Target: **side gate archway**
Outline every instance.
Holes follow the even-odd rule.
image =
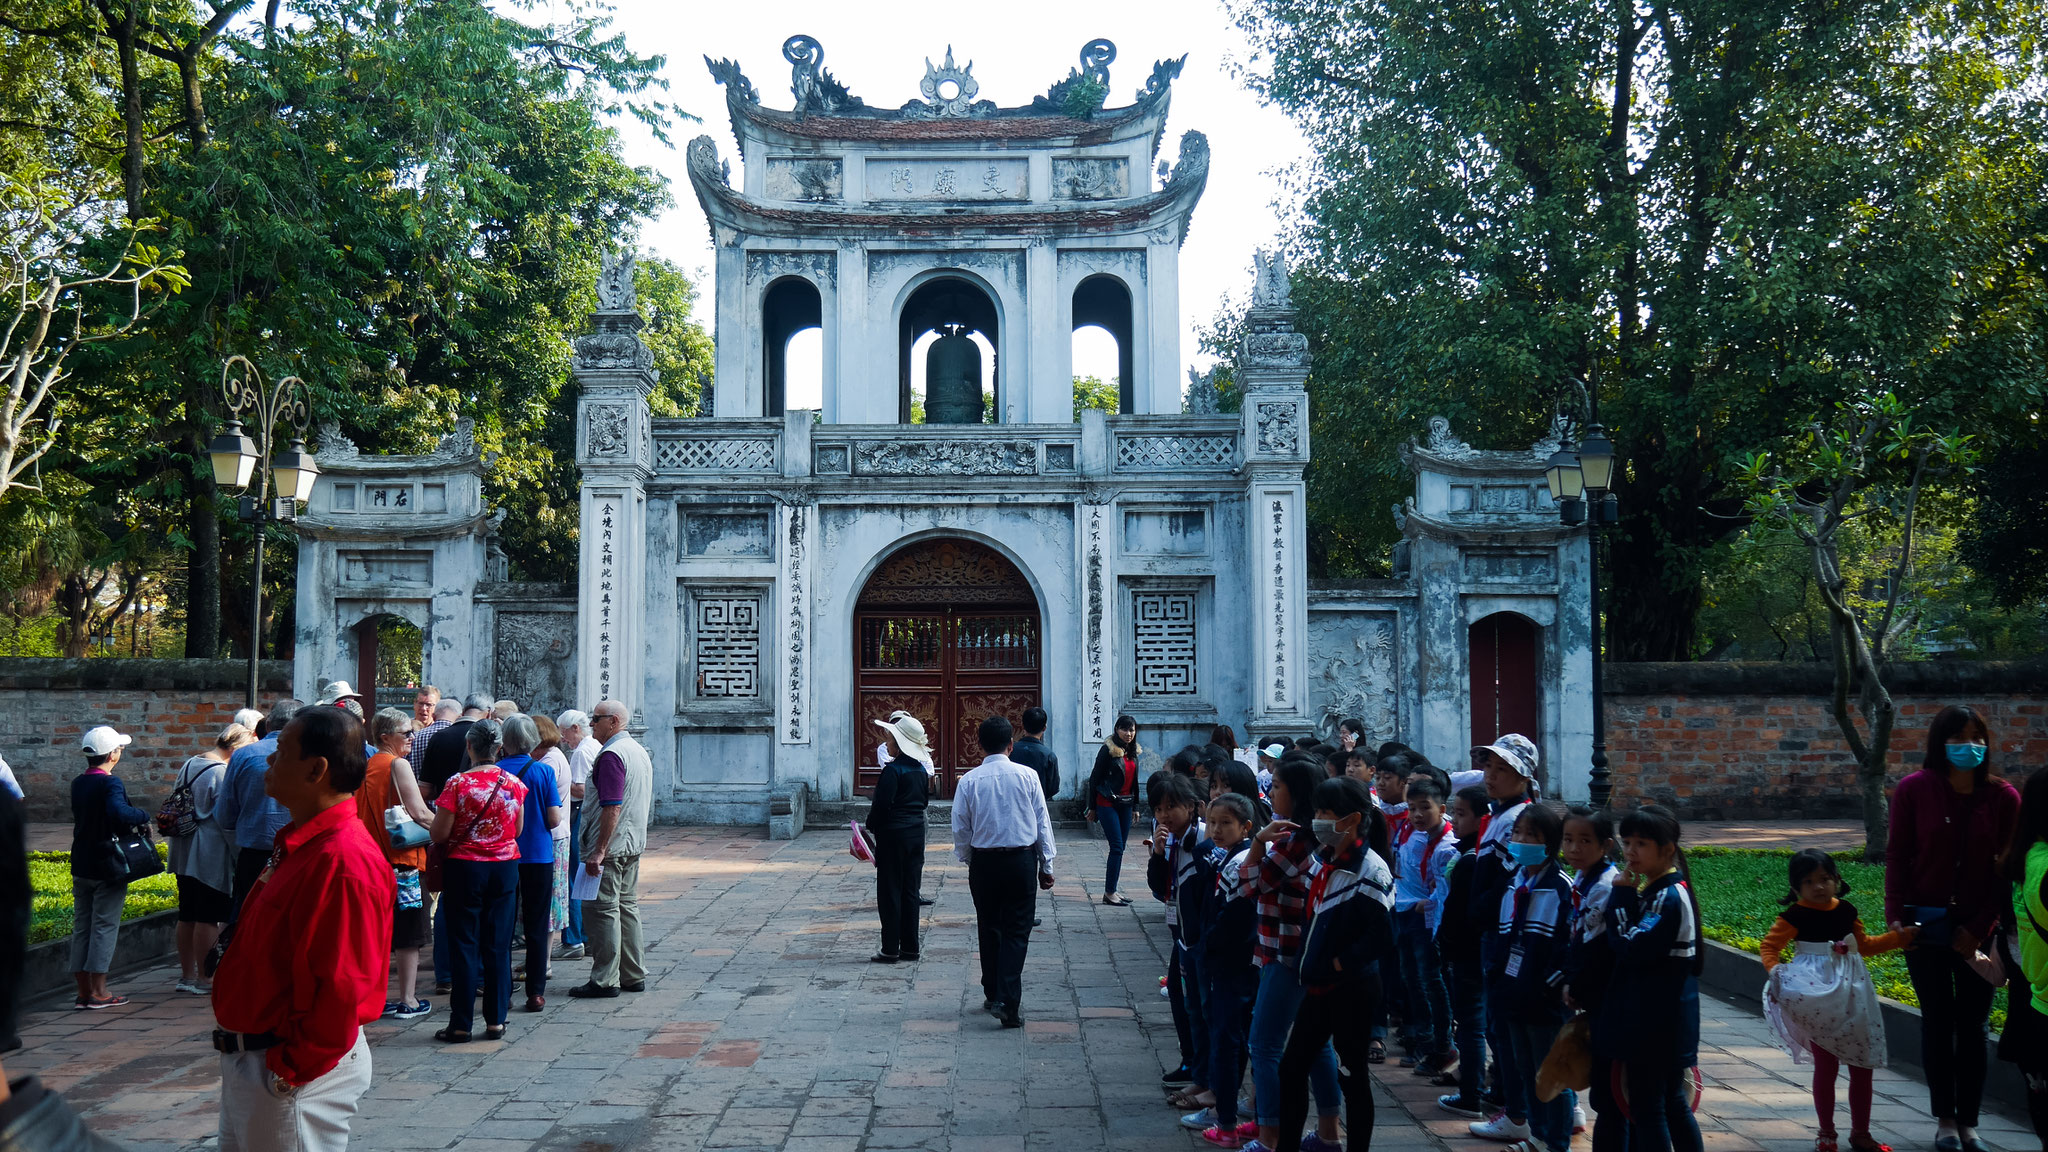
[[[1021,713],[1041,702],[1042,634],[1040,607],[1027,580],[1011,561],[986,545],[958,538],[937,538],[911,544],[890,555],[870,576],[856,601],[854,629],[856,791],[871,792],[879,770],[877,746],[885,736],[870,722],[900,709],[916,715],[932,740],[940,794],[949,798],[959,777],[983,758],[975,735],[983,718],[1000,713],[1021,729]]]

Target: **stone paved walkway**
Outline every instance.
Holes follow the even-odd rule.
[[[537,1017],[514,1010],[507,1040],[448,1048],[430,1039],[441,1018],[371,1026],[376,1078],[354,1130],[357,1148],[478,1152],[779,1149],[785,1152],[1127,1152],[1207,1148],[1162,1105],[1155,1079],[1174,1061],[1172,1020],[1156,988],[1168,943],[1159,906],[1143,900],[1135,912],[1100,905],[1100,843],[1073,836],[1029,957],[1023,1033],[1002,1031],[981,1010],[966,875],[934,833],[925,889],[935,897],[922,964],[887,968],[865,962],[876,945],[870,870],[844,854],[843,838],[815,832],[793,842],[769,842],[750,832],[658,828],[642,876],[651,989],[609,1001],[556,999]],[[84,1014],[47,1001],[25,1019],[25,1048],[4,1058],[10,1076],[36,1071],[81,1107],[94,1127],[141,1150],[199,1148],[213,1143],[218,1059],[204,1044],[211,1019],[204,1000],[172,995],[172,967],[115,980],[134,1002],[124,1009]],[[1709,1001],[1706,1119],[1710,1152],[1807,1152],[1812,1117],[1800,1074],[1767,1040],[1758,1019]],[[1389,1064],[1382,1069],[1374,1147],[1382,1152],[1434,1152],[1480,1146],[1434,1107],[1435,1090]],[[1929,1134],[1916,1084],[1879,1072],[1881,1136],[1905,1149]],[[2002,1117],[1985,1128],[1998,1152],[2033,1147],[2020,1125]],[[556,992],[583,978],[582,963],[556,962]]]

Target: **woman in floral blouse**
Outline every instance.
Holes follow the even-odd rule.
[[[502,1038],[509,1009],[511,985],[511,947],[520,854],[517,838],[523,828],[526,787],[496,764],[501,728],[497,721],[487,718],[476,722],[465,735],[472,768],[451,778],[438,795],[431,839],[444,848],[442,879],[445,928],[453,971],[450,1024],[434,1035],[443,1042],[458,1043],[470,1041],[477,986],[481,980],[487,1039]]]

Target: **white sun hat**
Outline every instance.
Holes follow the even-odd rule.
[[[925,729],[919,720],[908,711],[896,710],[886,720],[876,719],[871,722],[889,733],[899,750],[928,767],[932,767],[933,759]]]

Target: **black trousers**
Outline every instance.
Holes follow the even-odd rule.
[[[1994,989],[1965,965],[1961,957],[1948,947],[1910,948],[1904,952],[1910,980],[1919,1000],[1922,1017],[1922,1065],[1929,1087],[1931,1111],[1936,1120],[1950,1119],[1965,1127],[1977,1125],[1988,1059],[1986,1027]]]
[[[231,880],[231,920],[238,917],[241,906],[268,862],[273,849],[261,848],[238,848]]]
[[[549,962],[549,916],[554,870],[553,863],[533,864],[521,862],[518,867],[518,902],[527,951],[525,963],[526,991],[530,997],[544,996]]]
[[[1279,1139],[1274,1152],[1298,1152],[1309,1109],[1309,1068],[1327,1041],[1334,1044],[1339,1064],[1339,1082],[1345,1105],[1345,1152],[1369,1152],[1376,1117],[1367,1057],[1372,1022],[1377,1015],[1381,999],[1381,981],[1376,971],[1324,993],[1311,992],[1304,996],[1282,1055],[1280,1067],[1281,1089]]]
[[[974,851],[969,866],[969,886],[976,912],[984,997],[997,1001],[1008,1014],[1018,1013],[1021,999],[1021,976],[1026,956],[1036,901],[1038,867],[1036,851],[996,852]]]
[[[925,826],[921,823],[913,828],[875,831],[876,846],[877,906],[881,927],[881,952],[892,955],[915,956],[919,954],[920,906],[918,900],[926,847]]]

